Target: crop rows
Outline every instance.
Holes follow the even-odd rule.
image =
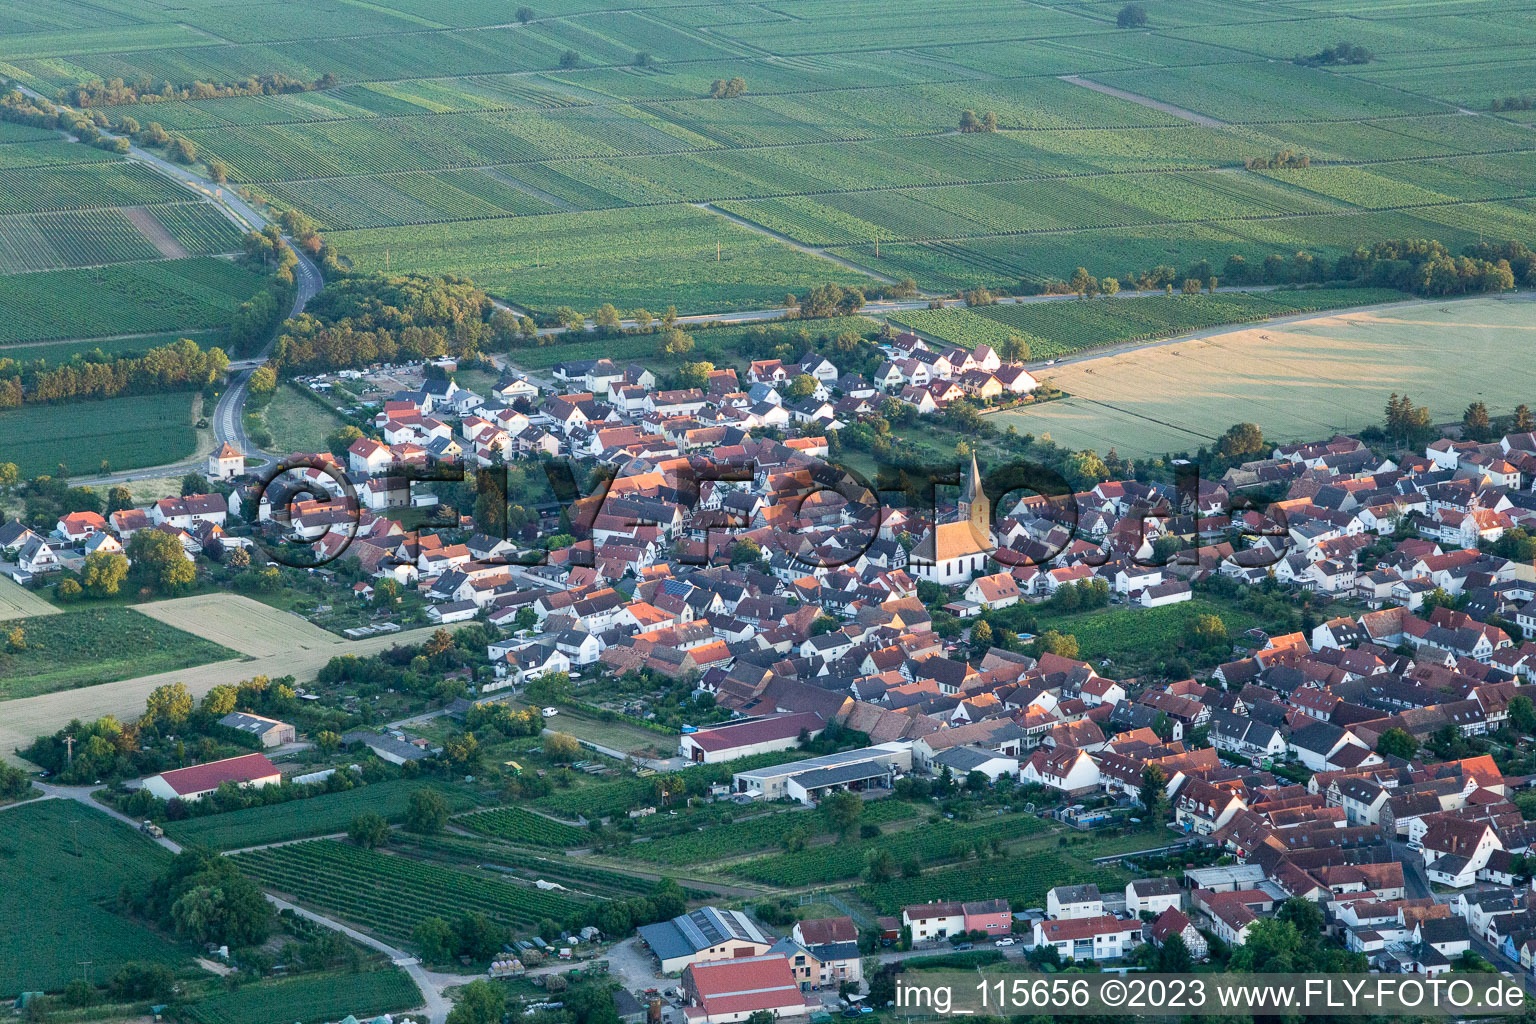
[[[533,879],[548,879],[603,898],[623,898],[647,893],[655,884],[636,875],[595,867],[580,859],[530,851],[509,846],[496,839],[440,834],[428,837],[400,833],[393,844],[413,855],[433,860],[445,860],[449,862],[493,865],[517,869],[517,875]]]
[[[55,472],[60,464],[93,470],[104,461],[117,471],[177,461],[194,453],[196,439],[191,418],[191,398],[185,393],[174,392],[113,398],[94,402],[53,405],[35,404],[0,411],[0,463],[14,462],[26,476]],[[41,667],[52,680],[64,680],[63,685],[85,685],[110,681],[102,666],[112,660],[118,667],[112,679],[126,678],[145,665],[145,659],[128,656],[109,658],[97,650],[86,659],[86,672],[71,679],[67,667],[55,662]],[[7,681],[11,693],[24,682],[14,677]],[[133,643],[123,649],[133,651]]]
[[[0,214],[27,213],[115,206],[146,205],[184,201],[188,194],[160,175],[138,164],[112,163],[40,168],[0,170]]]
[[[150,208],[149,213],[189,255],[214,255],[241,251],[243,233],[211,203],[181,203]]]
[[[568,304],[583,307],[609,300],[621,309],[676,306],[700,310],[751,308],[779,300],[809,283],[867,284],[869,279],[689,206],[662,206],[619,210],[461,222],[450,236],[441,229],[410,227],[332,233],[329,237],[362,270],[383,269],[386,249],[396,270],[429,273],[452,272],[469,276],[487,290],[542,309]]]
[[[770,884],[793,887],[832,882],[855,876],[864,868],[868,854],[876,850],[889,851],[898,863],[914,857],[925,863],[967,855],[979,843],[985,845],[995,838],[1005,842],[1046,828],[1039,818],[1021,815],[994,821],[965,825],[944,821],[866,841],[815,846],[800,852],[774,855],[751,861],[733,870],[735,874]]]
[[[310,1024],[339,1019],[352,1014],[357,1020],[414,1007],[421,1002],[420,992],[404,972],[391,968],[352,974],[325,973],[267,980],[214,994],[180,1010],[181,1019],[191,1024],[271,1024],[278,1021],[302,1021]]]
[[[456,819],[456,824],[477,833],[513,843],[556,848],[569,848],[582,845],[587,841],[587,834],[581,829],[517,807],[505,807],[477,813]]]
[[[0,276],[0,308],[6,311],[0,322],[0,343],[226,326],[235,307],[255,292],[261,278],[227,261],[203,258],[114,265],[84,270],[53,271],[22,275]]]
[[[0,900],[0,934],[5,935],[6,954],[0,957],[0,996],[10,997],[25,991],[58,991],[71,979],[81,976],[77,960],[92,959],[97,978],[110,977],[125,961],[174,962],[185,953],[162,934],[105,908],[122,886],[145,887],[168,864],[168,854],[127,827],[98,812],[64,801],[45,801],[6,810],[3,845],[8,897]],[[0,424],[0,439],[14,437]]]
[[[0,216],[0,273],[8,274],[49,269],[115,263],[159,258],[158,252],[120,210],[108,208],[27,215]]]
[[[396,937],[409,937],[420,920],[434,915],[451,921],[466,912],[478,912],[509,927],[526,927],[547,916],[562,920],[578,905],[570,898],[466,872],[364,850],[336,841],[320,840],[239,854],[240,867],[263,885],[292,895],[302,902],[335,912],[345,919]]]
[[[306,211],[332,229],[365,228],[553,212],[554,206],[497,178],[493,170],[463,170],[437,173],[419,173],[350,177],[280,183],[265,187],[275,198]]]
[[[428,784],[404,779],[385,781],[334,793],[328,793],[304,799],[193,818],[173,823],[169,829],[171,835],[184,844],[196,843],[224,850],[345,831],[354,817],[365,812],[375,812],[391,822],[403,821],[412,793],[421,788],[435,788],[455,811],[471,807],[474,803],[464,790],[441,784]]]

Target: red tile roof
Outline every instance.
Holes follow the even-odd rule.
[[[687,968],[701,1004],[710,1017],[746,1014],[756,1011],[804,1005],[804,999],[787,960],[782,954],[692,964]]]
[[[246,755],[162,773],[161,779],[177,793],[184,796],[212,791],[227,780],[240,784],[279,775],[279,769],[265,756],[258,753]]]
[[[818,714],[810,712],[800,712],[791,714],[771,716],[753,721],[726,724],[712,729],[701,730],[688,738],[705,751],[715,751],[797,737],[802,729],[818,732],[826,725]]]

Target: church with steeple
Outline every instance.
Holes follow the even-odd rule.
[[[908,570],[919,579],[948,586],[966,583],[976,575],[985,573],[988,558],[995,547],[991,530],[991,506],[984,488],[978,464],[973,453],[969,471],[964,479],[955,520],[937,524],[911,551]]]

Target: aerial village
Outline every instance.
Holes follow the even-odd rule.
[[[639,995],[661,992],[678,1021],[712,1024],[861,1009],[879,956],[981,946],[1037,963],[1118,964],[1176,941],[1194,962],[1241,947],[1255,927],[1297,899],[1319,909],[1331,940],[1379,970],[1439,975],[1474,957],[1529,979],[1536,975],[1536,917],[1529,866],[1536,808],[1521,799],[1533,776],[1501,772],[1536,728],[1527,686],[1535,675],[1536,575],[1531,559],[1496,555],[1501,540],[1536,531],[1536,433],[1483,442],[1441,440],[1396,463],[1348,435],[1284,446],[1187,487],[1114,478],[1065,496],[1023,495],[995,508],[974,455],[929,509],[874,501],[831,464],[828,436],[893,398],[928,414],[956,396],[1027,395],[1036,379],[987,350],[938,352],[902,334],[874,381],[843,373],[828,359],[753,362],[747,380],[716,370],[703,387],[659,391],[652,371],[603,359],[558,365],[544,385],[510,372],[485,396],[457,387],[449,371],[387,398],[347,450],[296,455],[284,484],[260,480],[229,447],[207,461],[210,490],[111,513],[70,513],[47,536],[13,523],[0,529],[0,547],[24,583],[98,552],[122,552],[139,530],[171,534],[194,565],[306,546],[318,560],[356,558],[362,579],[335,582],[334,601],[374,609],[357,636],[400,630],[399,595],[410,594],[431,626],[480,623],[492,637],[448,712],[460,721],[473,710],[554,690],[641,719],[652,712],[644,686],[620,701],[601,694],[604,679],[642,679],[683,689],[708,718],[676,727],[661,758],[618,758],[646,776],[742,762],[702,797],[744,806],[821,806],[851,794],[871,807],[915,779],[1014,793],[1014,802],[1088,837],[1103,827],[1142,831],[1163,866],[1118,888],[1059,883],[1035,906],[996,893],[797,921],[780,935],[751,912],[703,901],[678,916],[602,937],[641,951],[627,982]],[[1132,620],[1195,600],[1205,591],[1306,602],[1303,629],[1222,632],[1180,679],[1128,673],[1053,636],[1009,628],[1012,614],[1063,602]],[[469,514],[407,530],[399,512],[434,512],[433,468],[462,467],[489,475],[504,465],[561,460],[612,471],[600,490],[540,509],[498,536]],[[226,786],[279,784],[285,771],[261,752],[154,775],[143,787],[161,800],[193,802]],[[444,749],[405,726],[349,732],[343,740],[396,766],[436,758]],[[239,710],[222,721],[273,749],[296,740],[291,724]],[[1259,490],[1280,497],[1262,509],[1232,511]],[[527,943],[518,942],[491,969],[505,974]]]

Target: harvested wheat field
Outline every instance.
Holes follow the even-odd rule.
[[[347,641],[298,616],[239,595],[220,593],[182,598],[134,606],[138,612],[251,657],[267,657],[290,652],[325,650],[345,645]]]
[[[994,424],[1050,438],[1062,446],[1138,457],[1193,450],[1212,441],[1234,422],[1258,423],[1272,442],[1314,439],[1380,422],[1388,395],[1395,391],[1429,407],[1436,422],[1459,421],[1468,402],[1482,400],[1494,416],[1505,415],[1521,402],[1536,404],[1536,380],[1528,369],[1536,358],[1536,300],[1513,297],[1407,303],[1381,310],[1320,316],[1283,325],[1247,328],[1187,341],[1172,341],[1064,366],[1046,377],[1072,398],[994,416]]]
[[[60,609],[22,587],[9,578],[0,576],[0,621],[59,613]]]

